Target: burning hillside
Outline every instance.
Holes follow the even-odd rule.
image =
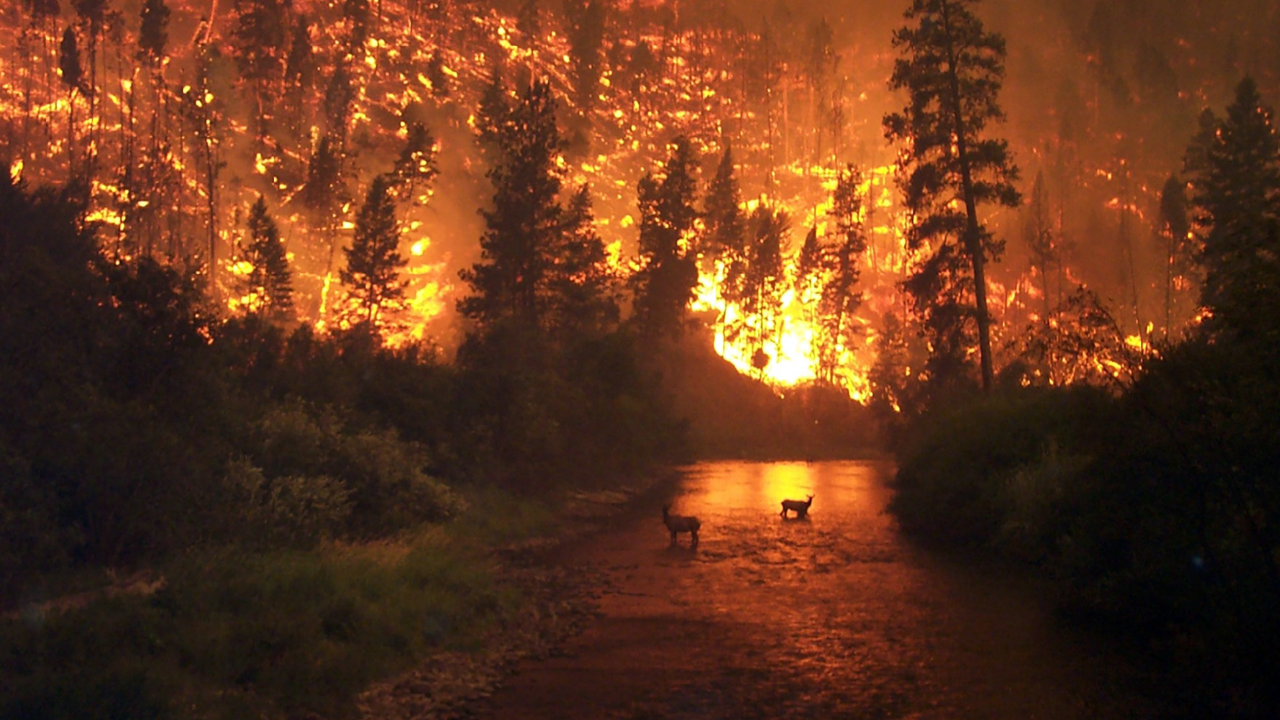
[[[563,8],[527,1],[506,7],[462,0],[78,0],[66,8],[48,0],[10,3],[0,19],[13,44],[0,60],[0,156],[28,183],[83,181],[103,245],[121,262],[145,255],[202,273],[209,293],[229,313],[252,311],[264,301],[247,223],[260,196],[279,230],[294,277],[292,309],[295,319],[328,329],[351,322],[353,302],[343,291],[344,253],[354,242],[359,212],[376,176],[391,174],[406,301],[402,310],[377,316],[387,342],[457,342],[456,302],[466,291],[457,274],[478,259],[490,160],[476,142],[477,116],[496,77],[510,92],[536,78],[551,83],[567,145],[558,160],[569,188],[586,185],[614,272],[623,277],[637,271],[638,181],[661,165],[676,137],[690,140],[702,199],[725,152],[731,150],[743,217],[768,225],[777,258],[750,302],[728,291],[729,266],[701,244],[702,220],[683,242],[698,258],[700,284],[692,310],[715,334],[715,348],[743,372],[783,386],[821,378],[865,400],[889,315],[913,322],[901,284],[922,257],[907,250],[896,150],[882,140],[881,117],[901,100],[886,87],[894,60],[881,17],[861,24],[853,9],[828,20],[778,6],[763,19],[713,3],[568,1]],[[1044,175],[1044,195],[1024,190],[1026,208],[988,212],[984,220],[1009,251],[988,277],[994,341],[1006,366],[1028,348],[1018,342],[1028,328],[1068,325],[1068,301],[1080,286],[1093,287],[1121,331],[1141,347],[1172,334],[1195,313],[1192,277],[1158,239],[1168,225],[1158,214],[1160,184],[1177,166],[1167,146],[1134,133],[1154,113],[1167,110],[1181,130],[1195,103],[1220,94],[1221,78],[1203,70],[1189,49],[1203,39],[1177,39],[1168,51],[1155,42],[1119,75],[1114,39],[1091,24],[1074,42],[1064,30],[1034,52],[1018,40],[1011,55],[1012,143],[1025,180]],[[860,228],[866,248],[848,262],[858,280],[834,332],[821,329],[822,282],[802,268],[806,245],[833,254],[841,243],[836,199],[843,171],[858,171],[844,221]],[[1030,85],[1052,75],[1044,66],[1073,54],[1096,66],[1091,76],[1060,75],[1052,103],[1034,95]],[[1012,27],[1041,11],[992,5],[993,25]]]

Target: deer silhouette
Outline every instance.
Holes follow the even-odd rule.
[[[696,548],[699,541],[698,532],[700,528],[700,520],[694,516],[673,515],[669,513],[670,505],[663,505],[663,521],[670,533],[671,544],[677,544],[677,533],[688,532],[691,536],[691,547]]]
[[[781,502],[782,509],[780,515],[785,518],[788,517],[788,511],[795,511],[797,519],[806,517],[814,497],[811,493],[805,501],[786,499]]]

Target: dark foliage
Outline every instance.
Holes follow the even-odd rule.
[[[895,63],[890,87],[910,93],[904,110],[884,117],[887,138],[906,145],[900,184],[913,219],[907,238],[911,249],[924,249],[928,257],[905,283],[916,311],[922,318],[932,345],[929,371],[933,378],[947,383],[965,371],[967,349],[978,345],[983,389],[990,389],[994,375],[986,293],[985,264],[999,257],[1003,245],[983,227],[978,217],[979,205],[1016,206],[1021,199],[1013,184],[1019,177],[1005,140],[992,137],[987,126],[1004,118],[997,99],[1004,77],[1005,40],[1000,34],[987,32],[971,8],[976,0],[914,0],[905,17],[914,23],[895,32],[893,43],[902,55]]]
[[[695,206],[697,162],[688,138],[676,138],[660,179],[649,172],[640,180],[637,190],[640,220],[639,254],[643,266],[628,279],[634,294],[634,321],[642,334],[652,337],[672,336],[684,332],[687,307],[694,294],[698,281],[696,257],[686,244],[691,240],[698,213]]]
[[[345,308],[346,318],[353,326],[362,323],[372,327],[376,323],[385,323],[405,306],[405,290],[408,282],[399,278],[408,262],[399,251],[401,231],[395,215],[395,205],[391,193],[391,179],[386,175],[379,175],[374,179],[356,219],[354,236],[351,246],[343,249],[347,262],[346,267],[340,270],[340,276],[350,295],[349,307]]]

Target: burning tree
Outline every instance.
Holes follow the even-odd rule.
[[[245,278],[245,293],[252,298],[248,303],[250,312],[278,321],[288,319],[292,310],[292,281],[285,250],[276,223],[268,213],[265,199],[260,195],[250,211],[247,224],[250,236],[242,258],[252,267]]]
[[[1192,275],[1195,271],[1194,252],[1191,233],[1188,200],[1186,194],[1186,184],[1175,175],[1169,175],[1161,191],[1159,221],[1157,228],[1158,238],[1164,241],[1166,247],[1165,268],[1164,329],[1166,340],[1173,334],[1173,318],[1175,309],[1180,307],[1179,298],[1192,283]]]
[[[1271,109],[1262,104],[1255,82],[1247,76],[1237,87],[1235,98],[1224,119],[1214,119],[1197,137],[1188,151],[1188,165],[1193,191],[1192,201],[1197,232],[1203,246],[1204,278],[1201,303],[1213,313],[1207,324],[1211,329],[1251,336],[1259,330],[1274,333],[1280,323],[1275,297],[1280,289],[1280,271],[1276,267],[1277,252],[1280,248],[1280,144],[1273,123]]]
[[[693,175],[696,165],[688,138],[680,137],[675,140],[660,182],[650,171],[641,179],[637,188],[640,219],[639,251],[642,265],[629,279],[635,296],[634,320],[644,333],[654,336],[678,334],[683,328],[687,308],[694,295],[698,280],[696,257],[689,247],[698,213],[695,206],[696,181]]]
[[[783,254],[790,230],[790,222],[785,212],[760,203],[748,220],[748,260],[743,280],[741,307],[743,314],[735,335],[745,335],[744,340],[750,352],[751,363],[757,372],[763,372],[772,359],[765,349],[766,343],[779,339],[782,328],[782,300],[786,280],[783,263]]]
[[[473,294],[458,301],[458,310],[488,330],[509,320],[545,330],[556,261],[552,256],[561,246],[564,229],[563,210],[559,201],[564,174],[560,156],[564,143],[556,123],[556,104],[547,82],[539,81],[525,87],[515,105],[509,105],[504,92],[489,92],[476,124],[482,142],[491,149],[494,163],[488,174],[494,186],[493,207],[480,212],[485,220],[485,233],[480,239],[480,261],[459,273],[470,286]]]
[[[909,101],[902,111],[884,117],[887,138],[903,145],[901,188],[913,221],[907,237],[910,248],[925,251],[925,257],[906,282],[917,312],[922,315],[931,346],[930,371],[935,380],[954,380],[965,365],[966,350],[973,345],[970,324],[976,321],[983,388],[989,391],[994,375],[986,280],[986,263],[997,258],[1004,247],[984,227],[978,215],[979,204],[1018,205],[1019,195],[1012,184],[1018,177],[1005,140],[986,136],[987,124],[1004,118],[996,98],[1003,82],[1005,42],[999,34],[986,32],[970,8],[977,0],[914,0],[904,17],[916,23],[895,31],[893,45],[904,55],[896,61],[890,87],[909,91]]]
[[[400,230],[395,214],[395,204],[388,177],[381,174],[374,179],[356,219],[354,239],[351,246],[344,249],[348,265],[340,271],[341,280],[348,288],[350,295],[346,319],[353,324],[363,323],[372,329],[386,310],[392,312],[403,309],[406,283],[398,278],[407,262],[399,252]]]
[[[863,183],[862,173],[852,164],[839,173],[830,214],[836,229],[834,245],[822,248],[821,265],[823,275],[817,309],[819,376],[833,382],[843,353],[849,349],[863,329],[855,315],[862,301],[862,294],[856,290],[861,275],[859,267],[868,246],[865,219],[866,214],[860,189]]]
[[[703,234],[699,245],[701,258],[710,265],[709,270],[725,306],[718,308],[717,322],[722,332],[730,304],[740,303],[742,299],[742,284],[746,269],[745,218],[742,211],[739,187],[734,175],[734,161],[731,147],[726,147],[703,202]]]

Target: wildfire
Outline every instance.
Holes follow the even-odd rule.
[[[575,53],[567,33],[548,19],[536,33],[499,9],[471,3],[431,3],[435,16],[424,22],[422,3],[388,0],[377,3],[378,22],[361,44],[350,45],[340,3],[300,2],[313,17],[314,87],[290,97],[281,78],[273,77],[263,118],[256,118],[252,84],[236,76],[230,18],[202,26],[193,43],[173,47],[154,78],[126,62],[102,63],[96,102],[60,84],[55,35],[33,44],[30,58],[0,65],[0,116],[15,120],[10,176],[40,182],[61,180],[76,170],[93,172],[88,220],[111,227],[113,242],[171,244],[170,257],[203,259],[216,269],[211,278],[231,313],[253,308],[260,299],[232,290],[253,269],[233,255],[245,208],[261,193],[278,212],[282,235],[296,252],[301,320],[331,329],[342,299],[335,266],[356,225],[352,201],[345,201],[322,232],[300,201],[315,143],[326,132],[340,130],[351,153],[342,159],[348,199],[391,165],[415,120],[431,124],[443,162],[438,189],[419,190],[406,200],[402,224],[408,249],[406,308],[384,331],[391,346],[427,339],[449,317],[460,289],[449,281],[474,255],[475,227],[457,217],[473,217],[475,190],[484,180],[484,161],[471,150],[481,94],[495,68],[506,78],[549,78],[575,128],[591,129],[557,163],[573,181],[589,185],[609,265],[625,274],[637,243],[635,183],[660,160],[674,135],[687,135],[704,162],[732,143],[748,214],[764,203],[787,214],[795,224],[785,258],[787,287],[793,286],[800,237],[811,227],[824,239],[830,231],[831,196],[844,161],[855,156],[866,166],[861,193],[869,248],[861,261],[863,302],[852,322],[867,329],[879,328],[886,312],[902,313],[900,283],[913,261],[904,241],[907,219],[897,206],[892,150],[847,142],[847,127],[817,129],[816,111],[802,112],[809,87],[797,64],[781,68],[777,86],[754,98],[747,86],[759,80],[728,58],[761,38],[744,30],[715,35],[637,17],[633,27],[621,23],[608,34],[598,77],[584,90],[575,86]],[[812,322],[812,299],[789,288],[769,329],[723,300],[723,268],[704,269],[693,310],[712,322],[715,350],[742,372],[782,388],[814,380],[822,341]],[[867,398],[875,351],[870,331],[863,340],[834,348],[839,367],[834,379],[859,401]],[[1100,204],[1144,222],[1146,186],[1137,180],[1128,190],[1110,189]],[[1045,296],[1040,286],[1013,277],[991,280],[1007,307]],[[339,65],[348,73],[351,96],[342,120],[329,128],[340,94],[327,87]],[[170,0],[175,23],[193,24],[209,7],[191,0]],[[869,81],[839,91],[851,108],[869,100]],[[655,50],[649,75],[640,76],[627,65],[644,48]],[[756,348],[725,332],[729,324],[762,331]],[[1085,171],[1093,183],[1117,183],[1130,169]],[[127,50],[137,29],[129,23],[111,50]],[[847,70],[852,86],[881,69]],[[259,119],[270,128],[269,137],[258,137]]]

